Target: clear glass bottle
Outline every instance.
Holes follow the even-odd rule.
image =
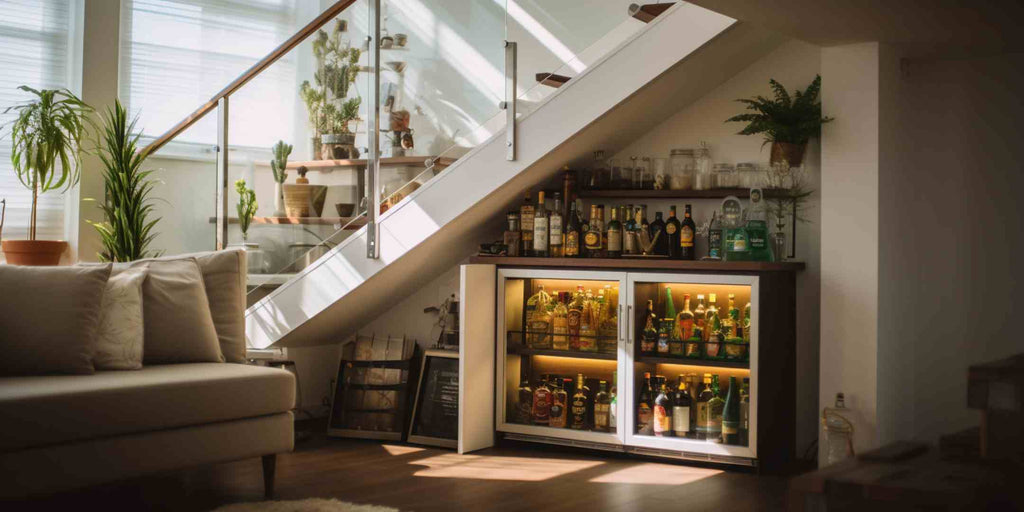
[[[669,162],[670,170],[668,188],[674,190],[692,190],[695,186],[695,181],[696,163],[694,159],[694,150],[678,148],[671,150]]]
[[[528,299],[526,307],[527,321],[527,327],[526,342],[529,347],[539,349],[551,349],[551,338],[549,333],[551,322],[551,317],[548,308],[548,304],[551,299],[544,289],[543,284],[538,287],[539,291]]]
[[[713,181],[713,176],[711,172],[712,166],[711,162],[710,151],[706,143],[702,141],[699,149],[695,152],[696,168],[694,183],[694,190],[709,190],[715,188]]]
[[[653,181],[652,185],[653,189],[658,190],[669,189],[671,186],[671,176],[668,169],[668,160],[665,158],[651,158],[651,166],[653,177]]]
[[[713,188],[734,188],[738,186],[735,169],[731,164],[725,163],[717,163],[712,166],[712,180]]]
[[[853,443],[854,425],[849,419],[850,413],[845,406],[844,393],[837,393],[834,407],[827,407],[823,410],[821,419],[826,447],[826,460],[825,465],[831,465],[846,459],[854,455]]]

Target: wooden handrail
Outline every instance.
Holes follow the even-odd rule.
[[[279,46],[252,66],[184,119],[151,143],[143,151],[143,155],[148,155],[158,150],[168,142],[191,126],[211,111],[215,109],[219,100],[232,94],[301,43],[308,37],[351,5],[356,0],[339,0]]]

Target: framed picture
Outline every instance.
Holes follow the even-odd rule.
[[[424,353],[420,370],[407,442],[456,449],[458,444],[459,400],[459,355],[458,351],[429,350]]]

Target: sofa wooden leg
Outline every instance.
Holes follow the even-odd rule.
[[[263,474],[264,479],[265,497],[267,499],[272,499],[274,494],[274,484],[276,464],[276,454],[271,454],[262,456]]]

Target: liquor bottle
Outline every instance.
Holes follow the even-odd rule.
[[[563,381],[557,378],[552,381],[553,383],[551,395],[551,405],[549,413],[549,427],[563,428],[567,425],[568,409],[568,399],[567,394],[563,386]]]
[[[662,212],[655,212],[655,220],[651,223],[649,227],[652,239],[655,241],[654,248],[654,254],[658,255],[667,256],[668,254],[668,245],[667,236],[665,232],[666,224],[663,219]]]
[[[520,213],[516,210],[509,210],[506,215],[507,225],[506,230],[503,234],[503,242],[506,247],[506,254],[510,257],[517,257],[521,248],[521,238],[522,234],[520,224]]]
[[[599,352],[607,354],[613,354],[617,352],[618,332],[617,305],[618,307],[617,293],[613,298],[613,291],[611,285],[605,285],[599,296],[600,310],[598,325],[598,333],[597,348]]]
[[[515,422],[523,424],[528,424],[532,422],[533,391],[529,384],[529,379],[523,378],[518,390],[518,401],[516,411],[516,417]]]
[[[527,346],[540,349],[549,348],[551,342],[548,333],[550,326],[550,317],[548,313],[548,304],[550,297],[545,291],[543,285],[538,285],[538,292],[528,299],[526,307],[527,328],[526,339]]]
[[[690,308],[690,294],[684,294],[684,309],[676,316],[676,328],[675,326],[676,337],[670,343],[670,355],[683,357],[686,352],[683,344],[692,338],[694,330],[694,315]]]
[[[747,302],[744,307],[743,311],[742,332],[742,336],[743,342],[749,346],[751,335],[750,331],[751,329],[751,303]]]
[[[698,303],[697,307],[694,311],[694,335],[686,345],[685,352],[685,357],[699,358],[701,354],[701,349],[704,338],[706,327],[706,319],[705,296],[702,294],[698,294]]]
[[[709,403],[714,395],[711,388],[711,374],[704,374],[703,379],[703,383],[700,389],[697,400],[696,428],[695,428],[697,440],[708,440],[709,414]]]
[[[555,350],[569,350],[569,343],[568,310],[566,303],[568,300],[568,292],[559,292],[556,299],[552,316],[552,348]]]
[[[584,302],[583,286],[579,285],[575,294],[573,295],[572,300],[567,309],[567,326],[569,350],[580,350],[580,344],[581,326]]]
[[[613,208],[611,211],[611,217],[606,230],[607,234],[607,239],[606,256],[609,258],[617,258],[621,257],[622,251],[622,239],[623,235],[622,226],[618,219],[617,209]]]
[[[646,324],[641,334],[640,350],[642,355],[655,355],[659,334],[655,324],[657,317],[654,311],[653,300],[648,300],[647,311],[645,314]]]
[[[554,205],[548,216],[549,244],[549,253],[550,257],[563,257],[563,227],[564,219],[562,211],[562,204],[560,194],[556,192],[554,195]]]
[[[739,429],[740,431],[740,422],[739,391],[737,388],[737,382],[735,376],[730,376],[729,381],[729,389],[724,404],[722,420],[722,431],[723,443],[728,444],[739,444],[740,440]]]
[[[596,258],[603,257],[602,234],[602,225],[598,205],[592,205],[588,231],[584,234],[584,244],[587,257]]]
[[[523,203],[520,208],[520,227],[522,232],[521,241],[520,255],[527,257],[532,256],[533,252],[533,238],[535,210],[529,188]]]
[[[692,398],[687,390],[687,383],[684,375],[680,374],[678,377],[678,386],[674,398],[674,402],[672,408],[672,429],[676,437],[690,437],[690,419],[692,402]]]
[[[577,194],[577,175],[575,171],[570,170],[568,166],[563,166],[563,198],[565,202],[565,206],[557,211],[562,215],[564,221],[567,222],[566,218],[569,213],[569,209],[570,205],[574,204]]]
[[[653,400],[650,380],[652,375],[648,372],[644,372],[638,399],[636,417],[636,426],[637,434],[646,435],[650,435],[653,427],[652,425],[653,417],[652,404]]]
[[[592,291],[588,289],[584,297],[580,328],[580,333],[579,350],[585,352],[597,352],[597,340],[599,319],[598,318],[598,305],[593,296]]]
[[[601,432],[609,432],[611,398],[607,390],[607,381],[601,380],[599,383],[599,390],[594,398],[594,430]]]
[[[744,378],[741,390],[740,411],[740,444],[745,446],[749,445],[749,378]]]
[[[727,359],[741,359],[746,351],[741,337],[742,329],[740,322],[740,312],[735,303],[735,294],[728,294],[728,301],[727,318],[723,330],[726,334],[725,355]]]
[[[722,334],[722,323],[717,306],[717,298],[715,293],[710,293],[709,296],[710,303],[707,309],[707,330],[704,357],[711,359],[718,359],[720,355],[721,340]]]
[[[548,257],[549,253],[549,243],[550,239],[547,212],[545,208],[545,195],[543,191],[538,192],[538,202],[535,212],[533,222],[533,257]]]
[[[718,260],[722,259],[722,238],[723,232],[720,217],[717,211],[713,213],[713,217],[709,226],[708,237],[708,259]]]
[[[576,389],[572,398],[571,413],[571,428],[579,430],[587,429],[587,408],[588,396],[583,374],[579,373],[577,376]]]
[[[666,240],[668,252],[668,256],[673,259],[679,259],[681,250],[680,241],[680,233],[681,223],[676,217],[676,207],[671,205],[668,219],[666,221]]]
[[[676,312],[674,306],[670,287],[666,289],[666,305],[664,317],[661,319],[659,327],[659,334],[657,346],[657,354],[660,356],[667,356],[670,352],[670,342],[675,336],[675,322]]]
[[[617,370],[613,374],[612,386],[609,393],[610,397],[609,404],[609,432],[614,433],[617,431]]]
[[[708,440],[713,442],[720,443],[722,435],[722,423],[724,408],[724,401],[721,396],[719,385],[719,375],[712,375],[711,385],[711,389],[714,396],[708,401],[708,426],[707,430]]]
[[[568,218],[564,229],[563,256],[569,258],[575,258],[580,256],[581,240],[581,228],[576,203],[572,202],[569,206]]]
[[[654,401],[653,412],[654,421],[653,426],[654,435],[659,437],[672,436],[673,432],[673,405],[668,395],[668,391],[665,384],[664,377],[658,376],[656,381],[658,384],[658,394]]]
[[[680,258],[684,260],[695,260],[696,256],[695,241],[696,227],[691,215],[691,205],[687,204],[685,208],[684,218],[681,224],[679,233],[680,251]]]
[[[634,209],[633,205],[629,205],[625,208],[626,216],[620,217],[622,221],[623,241],[623,254],[635,255],[640,253],[639,247],[638,226],[633,213]]]
[[[551,402],[552,398],[550,389],[547,382],[547,375],[543,375],[541,380],[535,388],[533,392],[532,418],[535,425],[549,425]]]

